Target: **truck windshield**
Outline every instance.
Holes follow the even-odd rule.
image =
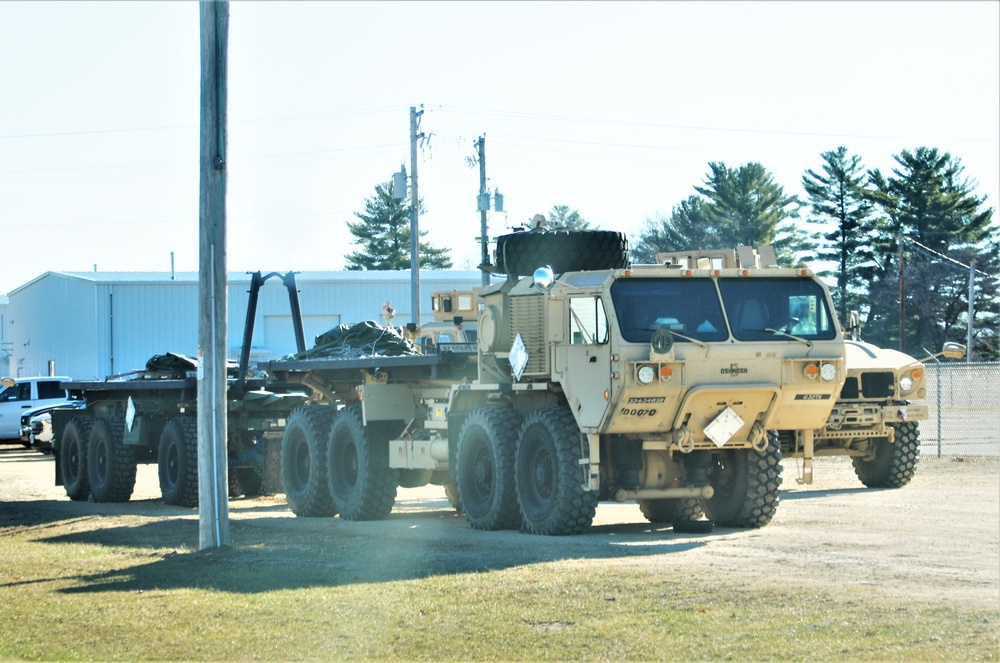
[[[711,279],[670,279],[621,279],[612,284],[611,293],[619,326],[623,337],[627,342],[649,342],[652,331],[657,325],[663,325],[680,335],[702,341],[722,341],[729,337],[724,321],[718,293]],[[687,342],[684,338],[674,335],[675,342]]]
[[[836,330],[823,290],[819,284],[809,278],[791,278],[771,279],[744,278],[740,279],[719,279],[719,286],[726,312],[735,339],[747,341],[789,340],[787,334],[808,340],[827,340],[835,338]]]

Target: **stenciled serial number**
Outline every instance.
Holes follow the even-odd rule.
[[[653,416],[657,413],[657,409],[633,408],[622,408],[620,412],[621,416],[628,416],[649,417]]]

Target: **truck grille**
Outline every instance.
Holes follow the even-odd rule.
[[[528,353],[528,361],[524,371],[524,375],[545,375],[549,373],[548,353],[546,344],[545,309],[545,298],[538,296],[511,297],[511,340],[519,333]]]
[[[893,395],[894,378],[894,374],[889,372],[880,372],[878,373],[863,373],[861,376],[861,384],[862,392],[865,398],[886,398]]]
[[[839,398],[850,400],[858,399],[860,394],[858,381],[856,377],[847,377]]]

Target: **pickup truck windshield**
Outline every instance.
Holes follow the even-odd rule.
[[[671,278],[667,279],[623,279],[612,284],[611,293],[619,326],[624,339],[629,342],[649,342],[654,326],[665,324],[670,330],[687,337],[702,341],[722,341],[728,339],[729,335],[725,324],[718,293],[711,279],[690,278],[684,279]],[[675,342],[687,342],[684,338],[674,335]]]
[[[719,286],[726,312],[736,339],[746,341],[789,340],[786,334],[809,340],[828,340],[836,337],[835,325],[826,304],[826,298],[820,285],[808,278],[791,278],[773,279],[744,278],[740,279],[719,279]]]

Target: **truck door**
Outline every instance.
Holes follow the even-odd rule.
[[[23,410],[29,408],[33,405],[32,396],[32,382],[19,382],[0,391],[0,440],[18,438],[20,425],[20,418]]]
[[[561,381],[568,403],[581,427],[599,427],[607,410],[609,401],[606,395],[611,386],[611,359],[610,332],[606,309],[600,296],[580,296],[568,299],[568,337],[557,352],[557,365],[561,374]]]

